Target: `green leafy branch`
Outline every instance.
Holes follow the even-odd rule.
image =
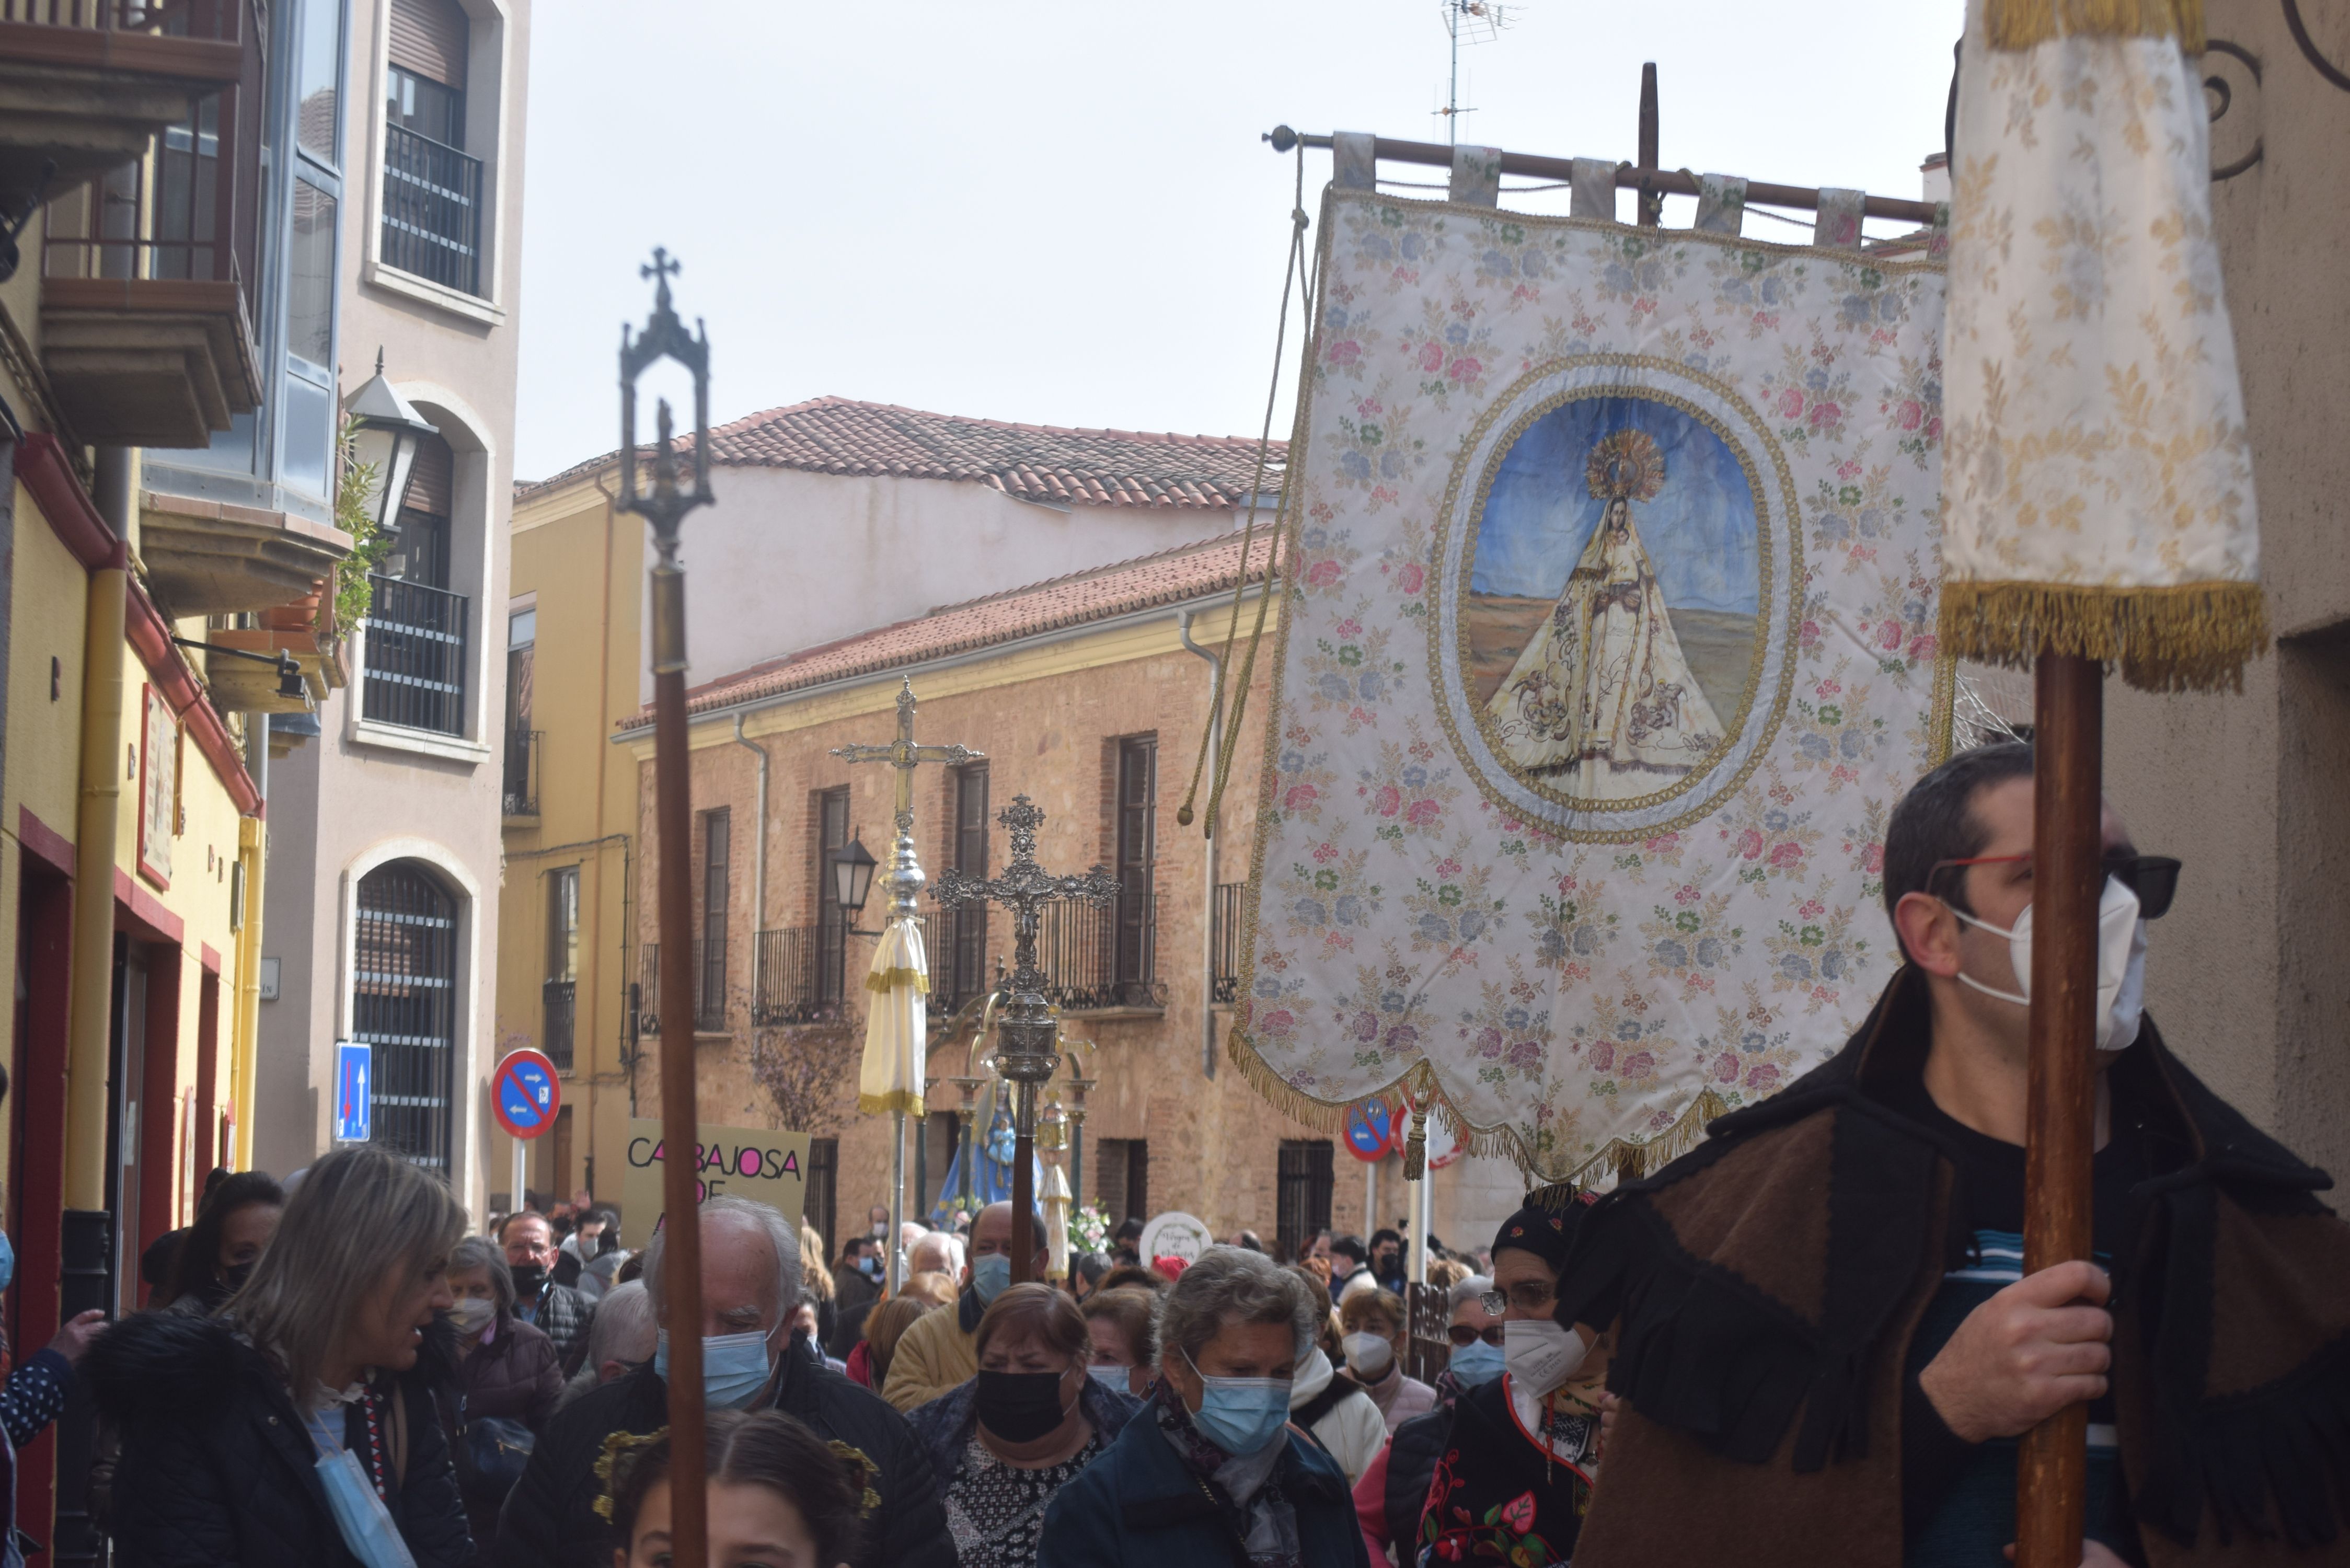
[[[368,512],[367,502],[377,487],[379,464],[359,461],[355,440],[356,423],[346,418],[338,436],[338,479],[334,502],[335,524],[355,540],[352,554],[336,566],[333,595],[335,627],[345,634],[367,617],[371,607],[373,590],[370,576],[396,543],[396,536],[380,530]]]

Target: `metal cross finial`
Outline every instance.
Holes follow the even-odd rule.
[[[851,745],[834,749],[832,754],[852,763],[871,761],[887,763],[897,770],[891,866],[885,880],[890,894],[889,918],[913,917],[919,914],[918,897],[927,879],[917,862],[912,836],[912,777],[915,767],[926,762],[953,766],[985,761],[985,753],[960,745],[919,745],[912,737],[917,701],[907,676],[896,699],[897,739],[885,745]]]
[[[657,279],[656,301],[640,336],[633,337],[624,323],[620,357],[622,418],[620,490],[615,510],[645,516],[653,529],[662,564],[675,567],[679,526],[687,512],[715,500],[709,483],[709,343],[699,318],[691,336],[673,309],[668,278],[682,269],[661,247],[655,247],[652,262],[640,266],[640,275]],[[649,492],[639,492],[635,383],[644,369],[663,358],[674,358],[692,375],[695,394],[693,488],[689,492],[680,487],[677,458],[671,434],[671,417],[666,399],[658,402],[659,447],[651,456],[651,483]],[[676,656],[682,669],[681,643]]]
[[[640,276],[657,279],[656,311],[666,310],[671,307],[668,276],[681,274],[681,264],[669,258],[664,247],[656,246],[653,252],[653,262],[640,265]]]
[[[1037,963],[1037,936],[1042,906],[1054,900],[1078,900],[1098,907],[1108,905],[1119,890],[1116,877],[1098,863],[1083,876],[1055,876],[1045,871],[1035,858],[1037,831],[1045,815],[1022,794],[997,818],[1009,833],[1013,857],[1000,876],[988,880],[957,871],[944,873],[933,896],[941,904],[997,903],[1011,911],[1014,924],[1014,968],[1009,982],[1011,1000],[999,1023],[1003,1075],[1015,1082],[1042,1083],[1059,1062],[1053,1046],[1056,1029],[1043,992],[1047,978]]]

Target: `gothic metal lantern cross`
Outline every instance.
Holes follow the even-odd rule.
[[[633,337],[624,323],[619,358],[621,406],[620,491],[613,509],[647,518],[660,555],[650,576],[650,649],[654,679],[656,833],[663,1043],[660,1076],[664,1144],[672,1150],[696,1147],[699,1129],[693,1042],[689,742],[685,692],[686,652],[684,573],[677,559],[678,530],[687,512],[712,502],[708,462],[709,342],[700,322],[690,337],[673,308],[668,280],[680,267],[659,248],[640,274],[656,281],[656,300],[640,336]],[[663,1170],[663,1206],[668,1241],[665,1283],[669,1305],[681,1322],[701,1321],[701,1252],[696,1173],[689,1160],[671,1158]],[[650,491],[639,491],[636,414],[637,381],[646,369],[666,357],[689,370],[694,384],[693,489],[681,488],[670,405],[660,400]],[[703,1461],[703,1398],[701,1340],[685,1334],[671,1351],[666,1376],[672,1457],[682,1474],[700,1474]],[[681,1568],[704,1568],[706,1540],[705,1503],[698,1489],[683,1489],[671,1513],[672,1556]]]
[[[1012,913],[1014,931],[1014,968],[1008,982],[1011,999],[997,1019],[997,1071],[1014,1086],[1015,1153],[1013,1210],[1013,1279],[1029,1281],[1038,1243],[1033,1229],[1035,1197],[1034,1155],[1038,1089],[1061,1064],[1056,1044],[1058,1023],[1043,992],[1047,978],[1037,962],[1037,939],[1042,908],[1046,902],[1070,900],[1105,908],[1117,897],[1119,883],[1098,863],[1082,876],[1055,876],[1044,871],[1035,859],[1036,836],[1045,815],[1023,794],[997,819],[1009,832],[1013,857],[998,877],[988,880],[951,869],[942,875],[933,896],[941,905],[999,904]]]

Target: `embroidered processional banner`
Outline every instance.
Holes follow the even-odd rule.
[[[1768,1095],[1841,1045],[1894,964],[1878,868],[1890,805],[1947,744],[1950,670],[1935,647],[1942,280],[1939,263],[1388,198],[1333,188],[1322,209],[1316,321],[1291,452],[1284,592],[1234,1058],[1294,1117],[1334,1127],[1348,1104],[1379,1094],[1430,1105],[1480,1152],[1507,1154],[1541,1179],[1653,1164],[1693,1141],[1703,1119]]]

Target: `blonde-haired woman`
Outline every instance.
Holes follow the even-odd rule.
[[[398,1563],[404,1550],[418,1568],[461,1568],[473,1558],[464,1511],[430,1389],[453,1374],[447,1262],[465,1226],[463,1212],[441,1179],[380,1148],[366,1147],[332,1152],[308,1169],[247,1282],[213,1318],[146,1313],[115,1327],[88,1363],[93,1391],[123,1434],[111,1521],[118,1560],[134,1568],[182,1568],[229,1563],[253,1568]]]

